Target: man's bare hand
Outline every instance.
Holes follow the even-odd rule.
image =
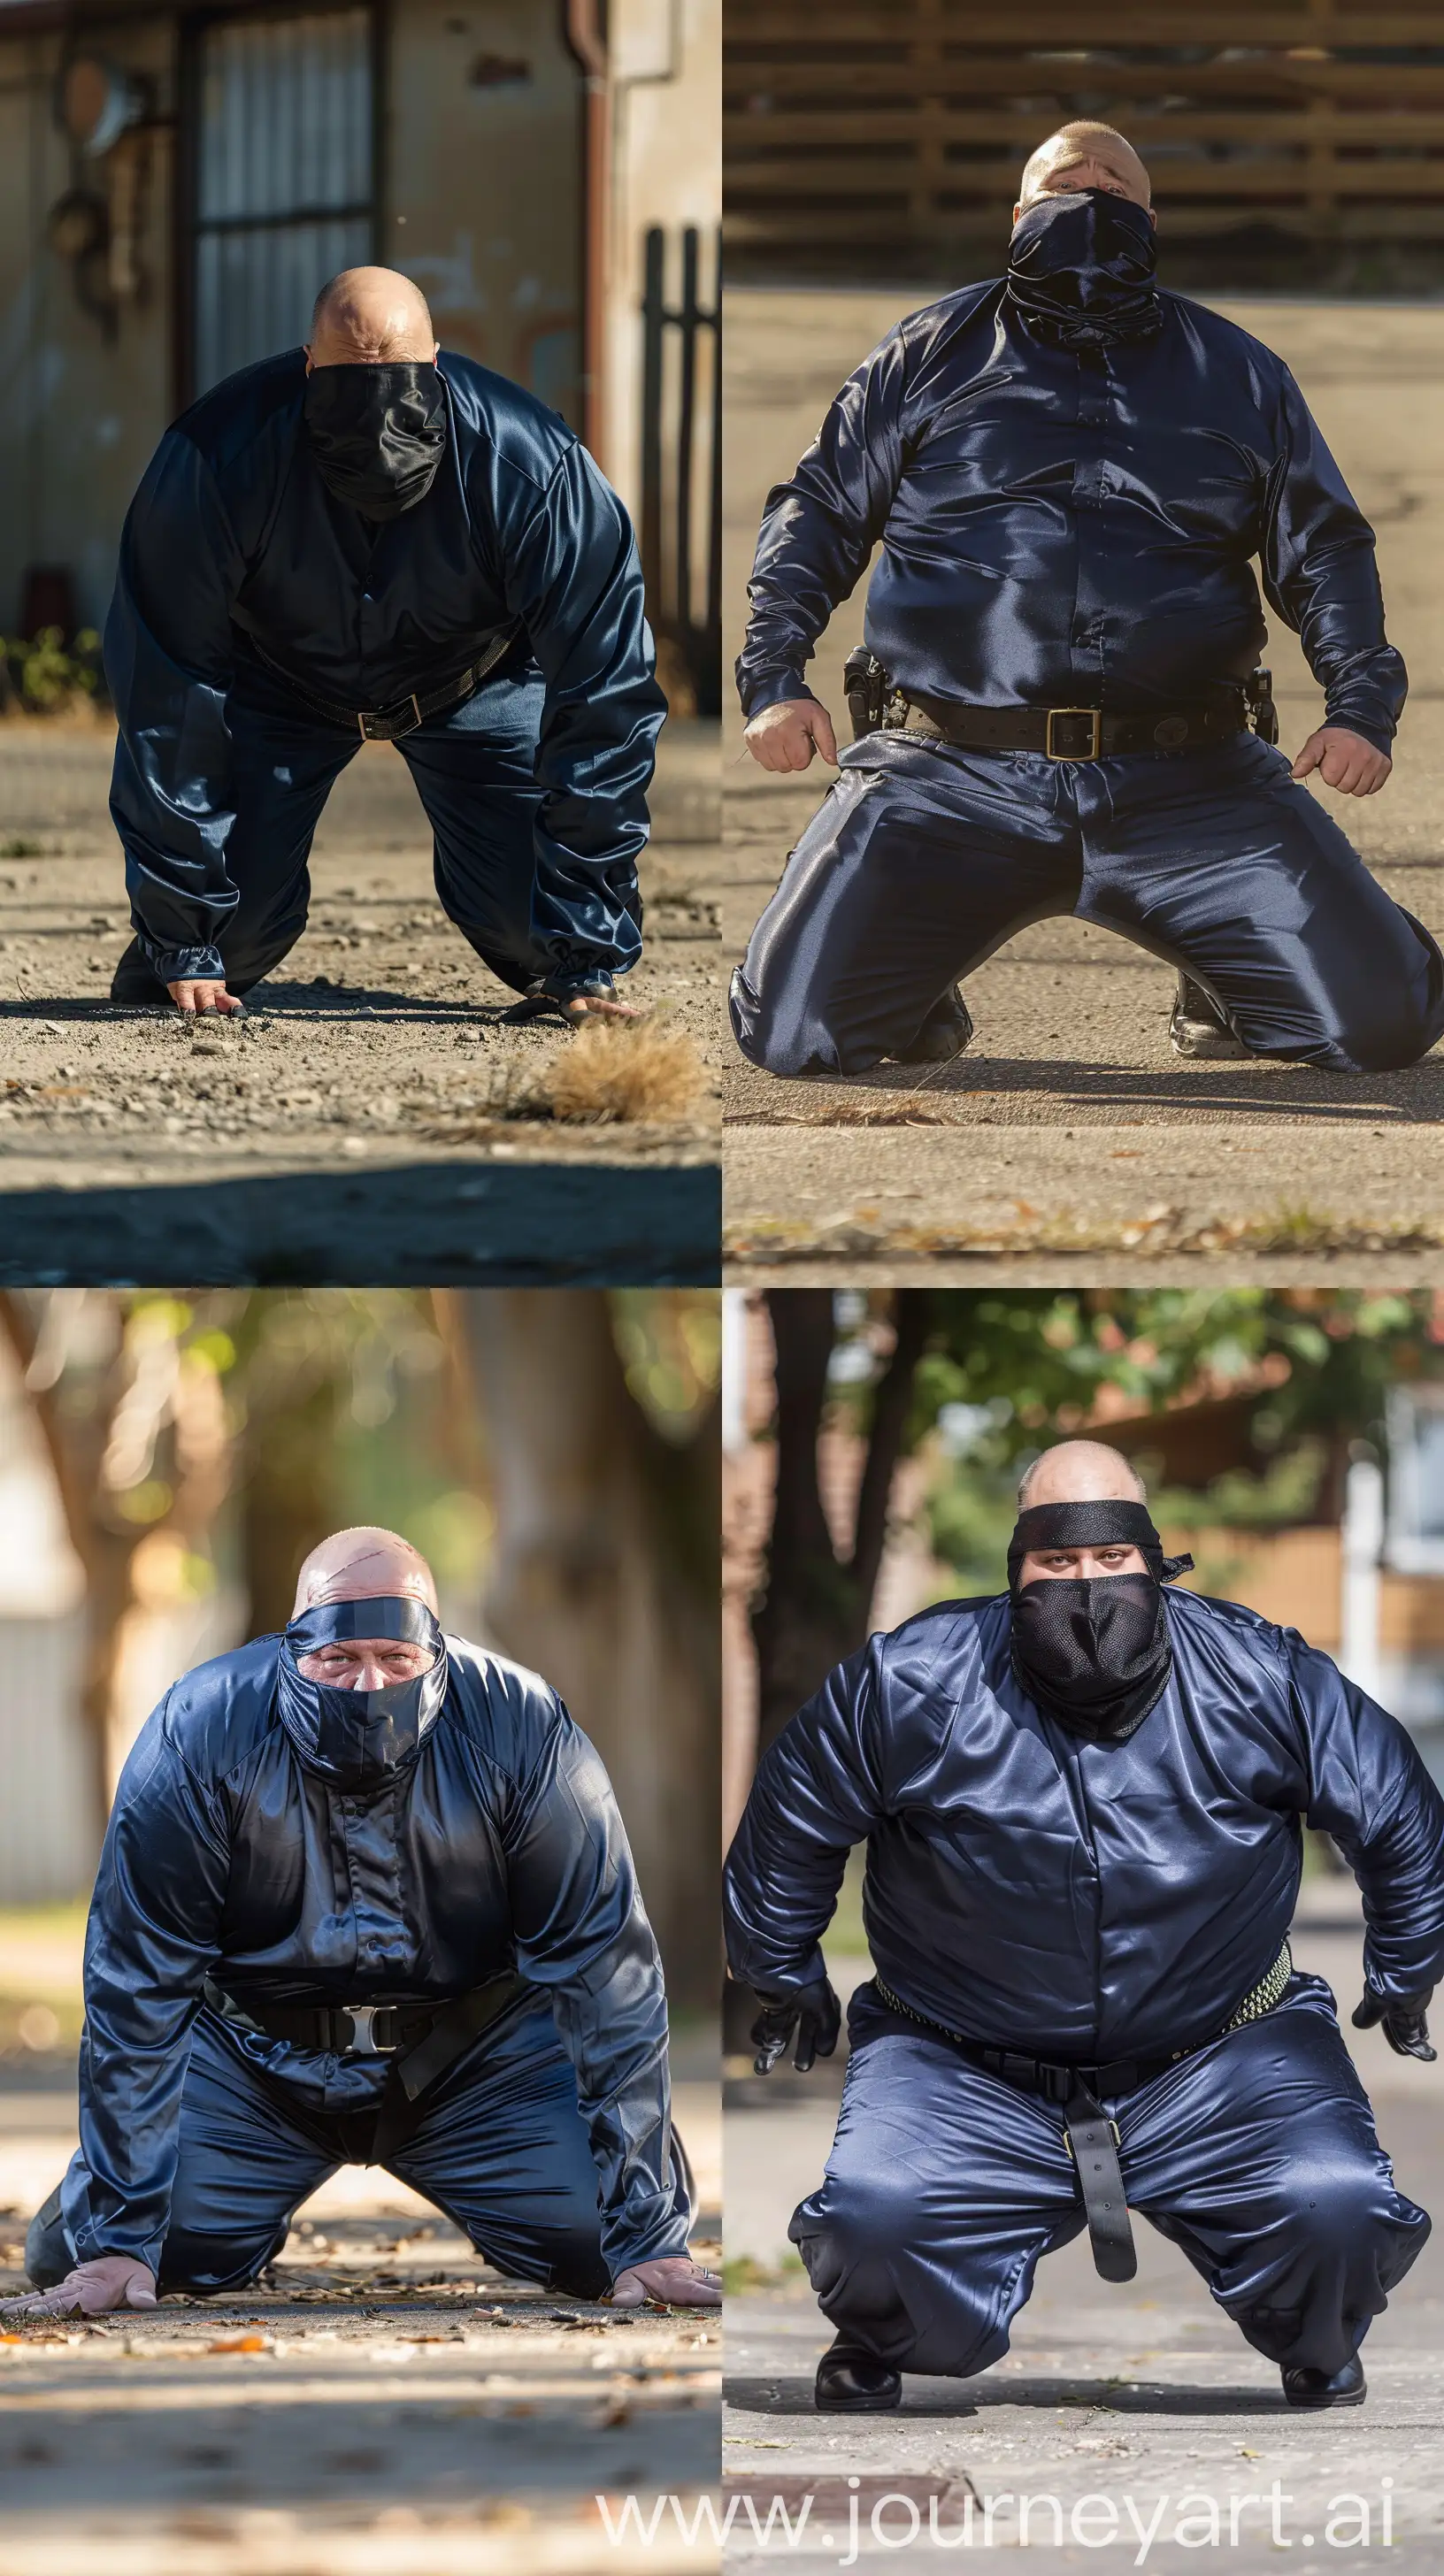
[[[810,766],[815,750],[835,766],[838,758],[834,729],[828,711],[813,699],[782,700],[757,713],[746,727],[744,741],[753,758],[766,769],[775,772],[800,771]]]
[[[1298,782],[1317,769],[1324,783],[1338,792],[1359,796],[1370,795],[1382,788],[1391,774],[1392,760],[1358,735],[1342,727],[1324,727],[1311,734],[1292,765],[1291,777]]]
[[[195,1017],[212,1013],[223,1015],[242,1013],[243,1005],[239,998],[230,995],[223,980],[195,979],[179,979],[168,984],[171,998],[182,1015]]]
[[[647,1016],[642,1006],[621,1000],[615,994],[599,992],[576,995],[564,1004],[568,1018],[579,1021],[591,1016],[612,1020],[633,1020]]]
[[[79,2314],[91,2317],[123,2308],[150,2309],[157,2304],[155,2279],[145,2264],[126,2255],[102,2255],[77,2265],[64,2280],[50,2289],[0,2302],[0,2319],[20,2319]]]
[[[655,2259],[626,2269],[618,2278],[612,2292],[612,2305],[619,2308],[637,2308],[649,2299],[675,2306],[718,2307],[723,2299],[720,2276],[694,2263],[688,2255]]]

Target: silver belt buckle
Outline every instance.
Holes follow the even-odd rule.
[[[390,2011],[395,2007],[370,2005],[345,2007],[353,2029],[352,2041],[343,2053],[365,2056],[377,2056],[396,2053],[395,2046],[388,2048],[377,2043],[374,2034],[374,2019],[378,2011]]]

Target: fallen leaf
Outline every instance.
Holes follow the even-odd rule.
[[[268,2350],[267,2340],[263,2335],[251,2333],[214,2340],[205,2347],[208,2353],[258,2353]]]

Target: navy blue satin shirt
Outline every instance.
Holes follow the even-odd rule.
[[[141,785],[140,801],[117,812],[152,958],[167,976],[220,973],[214,930],[223,913],[234,793],[226,697],[243,677],[250,643],[326,700],[375,710],[459,676],[504,629],[518,628],[518,653],[506,668],[543,678],[533,934],[543,960],[564,979],[632,967],[640,951],[635,863],[647,836],[647,795],[665,702],[655,681],[638,558],[625,509],[566,423],[522,388],[464,357],[443,351],[438,363],[448,396],[447,450],[426,498],[379,526],[330,494],[316,469],[302,423],[305,353],[295,349],[224,379],[166,432],[128,512],[104,643],[107,679]]]
[[[90,2177],[79,2213],[66,2198],[78,2258],[125,2251],[155,2266],[167,2226],[189,2032],[208,1973],[242,2006],[441,2001],[512,1968],[547,2002],[572,2062],[598,2173],[603,2254],[612,2268],[687,2249],[687,2200],[671,2181],[667,2018],[661,1966],[610,1785],[595,1750],[539,1677],[448,1636],[446,1698],[413,1755],[380,1785],[348,1793],[311,1765],[276,1705],[277,1637],[266,1637],[200,1667],[175,1685],[144,1727],[121,1774],[87,1928],[79,2138]],[[376,2104],[386,2080],[386,2061],[321,2054],[255,2034],[232,2036],[309,2110],[346,2111]]]
[[[997,281],[968,287],[901,321],[842,388],[794,475],[769,493],[750,587],[752,618],[736,672],[746,714],[808,692],[803,674],[817,639],[882,542],[867,594],[865,639],[905,691],[997,708],[1091,705],[1139,713],[1198,698],[1249,673],[1265,646],[1266,629],[1251,558],[1259,559],[1268,605],[1299,637],[1326,702],[1326,718],[1388,750],[1407,689],[1402,659],[1386,642],[1373,538],[1284,363],[1228,319],[1161,289],[1162,329],[1151,339],[1077,350],[1041,339]]]
[[[1390,1996],[1420,1992],[1444,1975],[1444,1806],[1405,1730],[1298,1636],[1237,1605],[1165,1592],[1174,1668],[1162,1698],[1126,1742],[1090,1743],[1041,1715],[1011,1671],[1009,1598],[941,1605],[882,1636],[836,1670],[764,1757],[726,1867],[728,1955],[735,1976],[766,1991],[788,1991],[822,1973],[819,1940],[831,1917],[850,1846],[867,1842],[864,1915],[877,1973],[912,2009],[976,2040],[1089,2064],[1189,2047],[1218,2034],[1278,1955],[1295,1909],[1304,1821],[1334,1836],[1360,1881],[1367,1924],[1364,1961],[1371,1981]]]

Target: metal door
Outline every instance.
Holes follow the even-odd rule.
[[[376,114],[373,10],[360,6],[208,21],[194,35],[188,85],[191,171],[191,392],[199,393],[235,370],[306,339],[317,289],[336,271],[374,258],[376,221]]]

